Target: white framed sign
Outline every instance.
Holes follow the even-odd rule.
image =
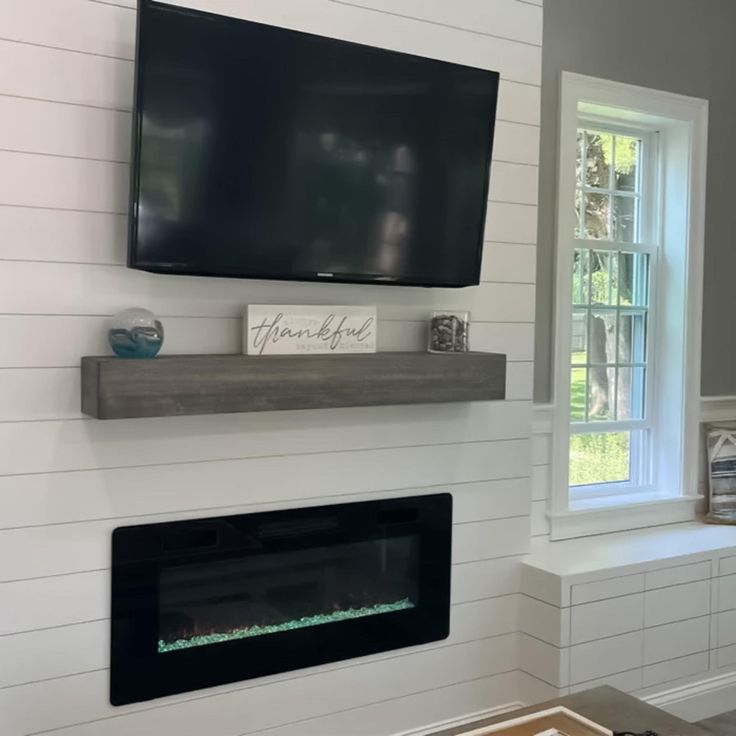
[[[376,353],[376,307],[335,306],[253,305],[249,304],[243,330],[243,352],[250,355],[356,353]]]

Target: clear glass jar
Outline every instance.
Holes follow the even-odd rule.
[[[428,351],[432,353],[463,353],[469,351],[469,324],[470,316],[469,312],[445,311],[437,311],[432,313],[429,325],[428,344]]]

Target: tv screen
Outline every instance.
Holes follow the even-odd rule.
[[[498,85],[498,73],[142,0],[139,19],[128,266],[153,272],[267,279],[318,280],[454,287],[477,284],[479,276]]]

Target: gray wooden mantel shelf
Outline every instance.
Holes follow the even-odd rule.
[[[364,406],[500,400],[505,398],[506,355],[492,353],[434,354],[415,352],[381,352],[361,355],[279,356],[203,355],[164,356],[151,360],[134,360],[111,357],[82,357],[82,412],[97,419],[109,419]]]

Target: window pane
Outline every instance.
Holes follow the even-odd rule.
[[[638,176],[641,145],[639,139],[623,136],[616,136],[615,145],[615,166],[614,187],[620,191],[638,191]]]
[[[586,239],[602,239],[609,240],[610,236],[609,217],[611,208],[609,195],[596,193],[587,193],[584,199],[584,235]]]
[[[609,366],[616,361],[616,315],[615,311],[607,312],[592,311],[590,315],[588,327],[587,358],[591,366],[589,370],[588,409],[588,419],[592,421],[612,419],[613,414],[615,391],[615,370]]]
[[[581,190],[576,189],[575,196],[575,223],[574,227],[573,238],[581,238],[582,236],[581,230],[582,224],[582,199],[583,199]]]
[[[622,363],[643,363],[646,359],[646,313],[622,313],[619,317],[618,348],[617,362]]]
[[[603,134],[587,132],[585,136],[586,150],[586,161],[585,184],[590,187],[609,189],[611,185],[610,177],[611,173],[611,159],[613,147],[613,136],[609,134]]]
[[[587,341],[588,353],[588,362],[596,364],[611,364],[616,362],[616,311],[591,311],[588,329]]]
[[[638,241],[637,232],[637,217],[638,201],[635,197],[614,196],[613,201],[612,224],[612,239],[618,242],[631,243]]]
[[[625,482],[630,480],[630,432],[614,433],[580,434],[572,435],[570,442],[570,485],[575,486],[616,482]]]
[[[591,284],[591,303],[595,304],[616,306],[618,302],[618,253],[611,251],[596,251],[590,252]]]
[[[576,181],[578,186],[583,185],[583,178],[584,134],[582,130],[577,130],[576,153]]]
[[[574,311],[572,319],[571,344],[571,364],[583,364],[587,362],[587,312],[583,311]]]
[[[573,367],[571,370],[571,400],[570,413],[571,421],[580,422],[585,421],[585,409],[586,379],[587,371],[585,367]]]
[[[645,367],[623,367],[618,369],[617,394],[617,420],[644,419],[645,377]]]
[[[606,364],[616,362],[616,311],[605,312],[593,311],[590,314],[590,320],[588,326],[587,345],[588,351],[588,363]]]
[[[588,421],[607,421],[614,419],[615,391],[615,382],[616,374],[615,367],[594,365],[588,368],[589,387],[588,392]]]
[[[648,306],[649,279],[649,256],[645,254],[620,253],[619,260],[620,306]]]
[[[590,255],[588,249],[575,249],[573,257],[573,269],[572,296],[573,304],[585,304],[589,303],[588,291],[589,283],[589,269]]]

